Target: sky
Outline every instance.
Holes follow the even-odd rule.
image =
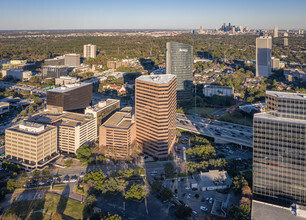
[[[237,26],[240,25],[247,26],[252,29],[271,29],[276,26],[280,29],[297,29],[302,28],[306,29],[306,0],[195,0],[156,0],[152,1],[144,0],[41,0],[0,0],[0,30],[34,30],[57,29],[198,29],[201,25],[205,29],[219,28],[224,23],[230,23]]]

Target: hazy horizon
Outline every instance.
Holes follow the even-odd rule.
[[[302,0],[293,0],[289,2],[285,0],[273,0],[269,1],[259,0],[255,2],[251,2],[240,0],[231,1],[221,0],[217,2],[194,0],[187,1],[181,0],[157,0],[153,2],[148,2],[137,0],[126,1],[122,0],[110,1],[89,0],[86,2],[79,0],[67,0],[63,1],[59,0],[48,1],[30,0],[26,1],[20,0],[3,0],[1,4],[2,10],[0,14],[0,20],[5,21],[0,23],[0,30],[86,30],[105,30],[109,29],[116,30],[121,29],[130,30],[145,29],[187,30],[198,29],[201,25],[205,29],[213,29],[220,28],[223,23],[230,23],[237,26],[247,26],[251,29],[273,29],[276,25],[280,29],[302,29],[306,28],[304,8],[306,7],[306,1]]]

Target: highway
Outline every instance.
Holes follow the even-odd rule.
[[[244,146],[251,147],[253,146],[253,128],[247,126],[230,123],[201,117],[193,115],[186,115],[177,113],[177,128],[200,134],[214,138],[216,142],[223,143],[221,142],[228,143],[232,143]]]

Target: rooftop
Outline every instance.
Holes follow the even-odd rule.
[[[202,186],[207,187],[207,186],[222,185],[231,185],[232,183],[231,179],[227,173],[226,171],[212,170],[208,171],[210,172],[201,172],[200,174],[201,182]]]
[[[282,122],[286,122],[302,124],[306,124],[306,120],[298,119],[287,118],[276,116],[273,115],[265,112],[260,113],[254,114],[254,119],[266,119]]]
[[[47,65],[49,66],[44,66],[41,68],[56,68],[58,69],[63,68],[67,68],[65,69],[69,68],[65,66],[61,66]]]
[[[305,218],[297,216],[296,216],[291,212],[290,208],[283,207],[254,200],[252,202],[252,209],[251,213],[252,213],[251,219],[256,220],[278,220],[282,219],[291,220],[305,220]]]
[[[91,85],[91,83],[79,82],[77,83],[69,84],[65,86],[55,88],[55,89],[48,90],[48,92],[52,92],[63,93],[74,90],[75,89],[85,86]]]
[[[213,88],[228,89],[233,89],[233,87],[226,86],[214,85],[209,84],[205,84],[204,87],[205,88]]]
[[[87,107],[85,111],[86,113],[86,110],[91,110],[95,112],[101,111],[102,110],[115,103],[120,102],[120,100],[114,99],[108,99],[105,101],[101,101],[97,104],[96,105]]]
[[[87,115],[76,113],[69,112],[61,114],[54,114],[47,112],[43,113],[40,113],[36,115],[35,115],[27,121],[38,123],[46,124],[50,124],[60,126],[69,126],[73,127],[80,126],[84,124],[89,120],[91,120],[91,117],[88,117]]]
[[[295,99],[302,100],[306,100],[306,94],[296,93],[281,92],[271,91],[266,91],[266,95],[269,95],[274,96],[280,98]]]
[[[134,123],[131,112],[132,112],[132,108],[130,107],[125,107],[127,108],[123,108],[120,112],[117,112],[108,119],[103,125],[103,126],[108,127],[119,128],[123,129],[127,129]]]
[[[136,81],[144,81],[157,84],[166,84],[170,82],[171,80],[175,78],[175,75],[171,74],[166,74],[162,75],[143,75],[137,78]]]
[[[55,127],[50,125],[46,125],[46,126],[42,124],[30,122],[28,121],[24,121],[20,124],[18,124],[11,127],[6,130],[9,130],[16,131],[32,135],[39,135],[50,130],[54,129]]]

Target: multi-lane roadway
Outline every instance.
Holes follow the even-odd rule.
[[[216,142],[232,143],[244,146],[251,147],[253,146],[253,128],[251,127],[220,121],[201,117],[194,115],[186,115],[177,113],[177,128],[178,128],[193,132],[208,136],[214,138]]]

